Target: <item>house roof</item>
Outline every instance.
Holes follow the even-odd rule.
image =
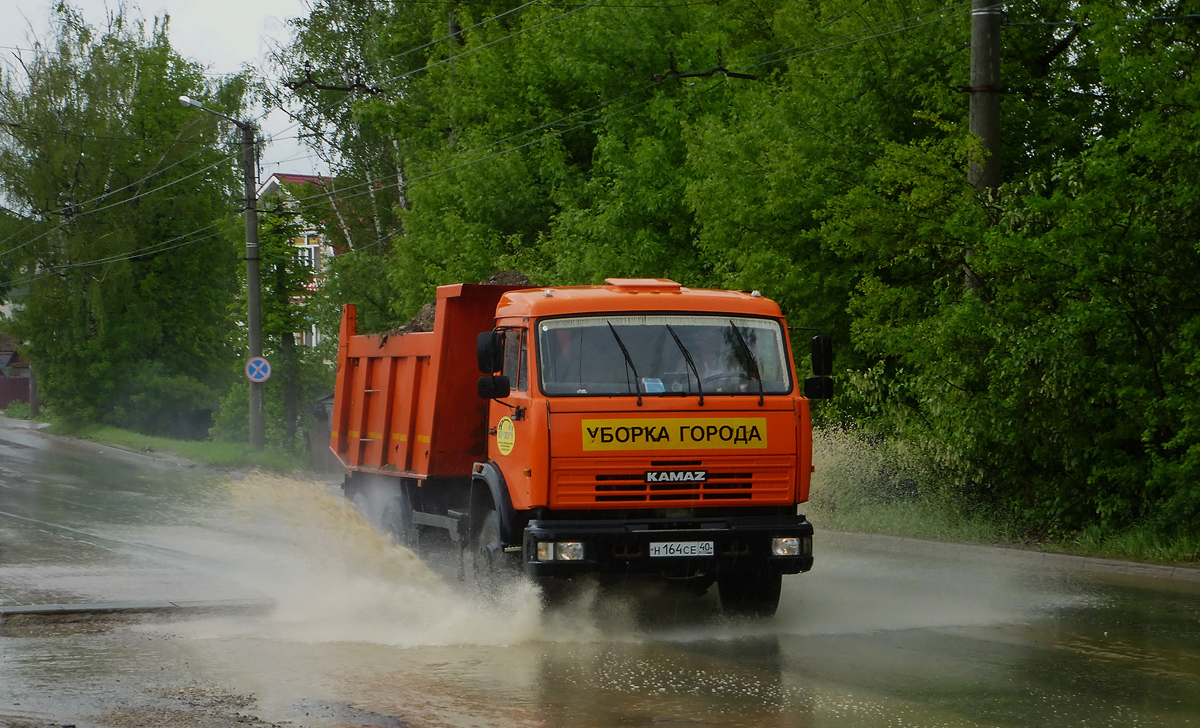
[[[257,195],[260,200],[263,196],[280,193],[284,184],[312,184],[321,188],[330,178],[318,175],[310,175],[290,173],[273,173],[258,188]]]

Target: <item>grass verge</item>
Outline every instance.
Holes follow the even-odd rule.
[[[856,505],[831,511],[815,507],[807,509],[808,515],[819,527],[837,531],[880,534],[959,543],[973,543],[1018,548],[1030,548],[1050,552],[1135,561],[1184,565],[1200,565],[1200,536],[1192,534],[1162,534],[1147,526],[1135,526],[1119,531],[1106,531],[1096,526],[1088,527],[1076,534],[1057,540],[1032,540],[1010,525],[998,519],[960,514],[952,507],[933,500],[898,500]]]
[[[256,452],[247,444],[206,441],[184,441],[152,436],[108,426],[92,425],[77,427],[71,427],[56,421],[46,430],[50,433],[78,438],[143,453],[171,455],[207,466],[222,468],[254,468],[276,472],[294,472],[311,470],[307,455],[300,455],[268,447]]]
[[[830,512],[817,508],[809,509],[810,517],[831,530],[886,534],[906,537],[968,543],[997,544],[1016,544],[1019,540],[1003,523],[978,516],[964,516],[947,507],[929,500],[898,500],[890,502],[863,504]]]
[[[932,474],[919,457],[880,439],[868,439],[852,429],[828,428],[814,432],[814,472],[810,501],[803,510],[818,528],[952,542],[984,544],[1134,561],[1192,565],[1200,564],[1200,533],[1163,533],[1145,525],[1134,525],[1118,531],[1094,526],[1055,540],[1036,540],[1000,514],[973,511],[960,506],[953,491]]]

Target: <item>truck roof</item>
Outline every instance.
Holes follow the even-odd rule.
[[[669,279],[633,279],[607,278],[606,285],[592,286],[531,288],[504,293],[496,309],[496,318],[557,316],[615,311],[625,312],[682,311],[701,313],[733,313],[777,318],[783,314],[777,304],[755,292],[687,288]]]

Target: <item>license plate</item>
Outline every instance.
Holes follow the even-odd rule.
[[[659,542],[650,544],[650,557],[705,557],[714,555],[714,546],[712,541],[676,541],[674,542]]]

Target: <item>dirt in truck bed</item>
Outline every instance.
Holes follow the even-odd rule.
[[[433,332],[436,310],[436,300],[426,303],[408,323],[391,330],[386,334],[390,336],[418,332]],[[529,278],[520,271],[511,270],[507,271],[496,271],[479,283],[485,285],[526,286],[533,286]]]

